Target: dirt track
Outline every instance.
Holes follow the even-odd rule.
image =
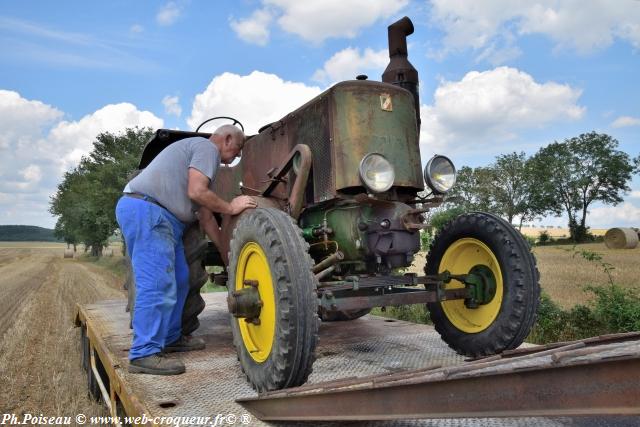
[[[89,401],[86,395],[85,377],[80,367],[79,332],[73,325],[74,308],[76,303],[89,303],[104,299],[124,298],[125,294],[121,290],[121,281],[111,274],[89,263],[62,257],[63,248],[0,248],[0,355],[0,413],[31,413],[49,416],[82,413],[89,415],[103,413],[102,406]]]

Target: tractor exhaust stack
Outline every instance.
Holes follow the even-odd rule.
[[[414,97],[416,113],[416,122],[419,131],[420,128],[420,121],[419,84],[418,72],[408,60],[408,54],[406,38],[414,32],[414,27],[412,21],[407,16],[388,26],[388,37],[390,62],[382,75],[382,81],[399,86],[411,92]]]

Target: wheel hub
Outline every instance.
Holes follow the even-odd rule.
[[[231,295],[227,297],[228,308],[229,312],[236,318],[244,318],[246,322],[256,325],[260,325],[260,316],[261,310],[264,304],[260,297],[258,290],[259,281],[255,280],[244,280],[244,285],[247,286],[239,290],[233,291]]]
[[[465,284],[469,290],[469,297],[465,299],[465,306],[468,308],[478,308],[478,306],[487,304],[491,302],[495,296],[497,286],[495,276],[490,268],[484,265],[475,265],[469,272],[464,280]]]

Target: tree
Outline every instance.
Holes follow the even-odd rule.
[[[51,200],[50,212],[58,217],[59,231],[67,239],[73,237],[91,247],[92,256],[100,256],[107,240],[118,227],[115,216],[115,206],[119,198],[131,172],[135,170],[143,148],[153,133],[151,129],[127,129],[124,133],[116,135],[106,132],[97,136],[91,153],[87,157],[83,157],[78,166],[64,175],[64,179],[59,185],[56,193]]]
[[[534,197],[534,189],[536,185],[536,177],[533,172],[531,163],[523,151],[518,153],[514,152],[509,154],[497,156],[495,162],[488,168],[490,176],[489,198],[492,211],[506,218],[509,223],[513,223],[515,216],[519,217],[519,229],[523,222],[532,220],[537,216],[544,214],[546,208],[543,203],[539,203],[541,199]]]
[[[555,142],[540,149],[532,159],[531,167],[536,179],[534,198],[547,209],[559,215],[564,211],[568,214],[571,237],[576,242],[585,241],[587,234],[586,219],[589,207],[595,201],[611,205],[616,205],[623,201],[623,193],[630,191],[628,184],[634,172],[636,172],[638,159],[632,161],[627,154],[617,149],[619,142],[609,135],[592,132],[568,139],[561,143]]]
[[[491,210],[491,200],[490,189],[491,171],[487,168],[479,167],[475,169],[467,166],[464,166],[458,170],[457,175],[456,183],[446,199],[451,200],[446,206],[460,207],[465,212],[477,210],[482,211],[487,211]]]

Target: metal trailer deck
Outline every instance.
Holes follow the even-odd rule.
[[[429,390],[417,389],[387,390],[386,394],[379,394],[387,385],[409,387],[424,383],[426,377],[441,380],[452,373],[469,381],[469,366],[476,365],[480,373],[502,363],[495,358],[469,363],[446,346],[432,327],[373,316],[368,316],[349,322],[323,322],[320,328],[320,338],[314,370],[307,384],[301,388],[267,394],[259,398],[247,382],[237,360],[229,324],[225,293],[203,294],[207,306],[200,316],[201,326],[195,333],[206,341],[206,350],[177,354],[185,362],[187,373],[176,376],[157,376],[127,373],[127,356],[130,343],[129,314],[125,312],[126,300],[112,300],[77,307],[76,324],[82,327],[82,336],[87,337],[86,364],[96,375],[99,389],[112,416],[153,417],[210,417],[203,425],[213,425],[215,419],[229,421],[229,413],[241,425],[261,425],[272,424],[257,418],[276,420],[323,420],[386,419],[383,425],[389,425],[391,420],[397,425],[575,425],[571,418],[449,418],[454,417],[486,416],[490,411],[492,394],[477,391],[492,389],[493,380],[476,382],[464,399],[452,399],[454,408],[436,411],[427,406],[420,410],[406,406],[403,417],[389,409],[386,416],[360,417],[354,406],[359,402],[368,407],[392,408],[395,398],[398,408],[404,408],[400,401],[415,392],[424,393]],[[613,377],[609,386],[595,392],[626,401],[599,414],[640,415],[640,337],[625,335],[613,347],[623,347],[622,365],[617,364],[617,370],[624,373],[626,382]],[[575,411],[520,411],[515,407],[513,412],[503,411],[499,414],[504,417],[523,415],[576,415]],[[531,391],[520,384],[507,381],[506,386],[514,387],[512,392],[524,399],[538,399],[542,396],[522,395]],[[588,355],[584,345],[570,344],[560,350],[579,350]],[[488,402],[485,414],[477,410],[472,400]],[[442,403],[456,390],[442,388],[434,390],[444,397]],[[625,417],[617,421],[623,424],[640,422],[640,418]],[[620,359],[620,350],[614,349],[607,361]],[[432,418],[434,414],[444,419],[417,419],[401,421],[397,418]],[[235,401],[241,398],[253,414]],[[541,380],[553,383],[553,376],[546,375]],[[514,358],[535,360],[530,354]],[[560,351],[560,359],[567,360],[566,352]],[[529,362],[514,371],[527,370]],[[559,351],[547,349],[542,355]],[[591,390],[603,385],[595,383]],[[432,415],[423,416],[430,409]],[[594,414],[588,411],[579,414]]]

